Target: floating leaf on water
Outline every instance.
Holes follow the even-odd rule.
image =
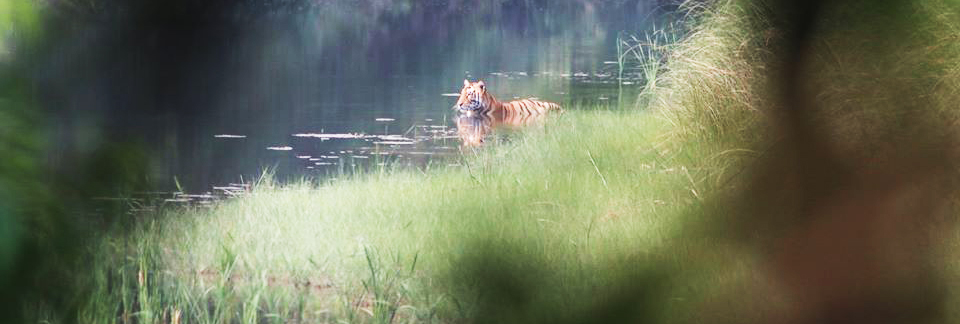
[[[367,135],[356,133],[327,134],[319,133],[300,133],[296,134],[293,134],[293,136],[298,137],[308,137],[326,139],[336,138],[337,139],[360,139],[368,137]]]
[[[379,139],[387,141],[412,141],[412,139],[404,137],[405,136],[399,135],[381,135],[376,137],[380,138]]]
[[[179,199],[212,199],[217,198],[212,195],[208,194],[204,194],[206,195],[177,195],[178,200]]]
[[[208,194],[182,194],[177,196],[180,197],[191,198],[196,199],[212,199],[216,198],[212,195]]]
[[[376,141],[378,142],[373,142],[374,144],[389,145],[410,145],[415,144],[415,142],[393,141]]]
[[[229,191],[245,191],[247,187],[231,186],[224,186],[222,187],[218,186],[214,186],[213,188],[214,190]]]
[[[375,121],[382,122],[386,122],[395,121],[395,119],[391,118],[375,118]]]
[[[293,149],[292,147],[288,146],[272,146],[265,149],[269,150],[284,151],[289,151]]]
[[[218,134],[213,136],[216,138],[245,138],[248,136],[244,135],[240,135],[224,134]]]

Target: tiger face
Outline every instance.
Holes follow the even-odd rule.
[[[485,97],[487,95],[484,82],[480,81],[472,83],[465,79],[464,81],[464,85],[459,98],[454,108],[462,112],[470,112],[482,109],[488,103]]]

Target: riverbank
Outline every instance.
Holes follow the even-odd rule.
[[[211,208],[166,210],[125,237],[110,237],[92,254],[98,256],[100,290],[83,317],[93,322],[114,318],[116,310],[97,305],[124,305],[123,315],[159,319],[176,313],[191,321],[229,322],[248,316],[316,321],[361,320],[394,316],[419,321],[476,317],[477,297],[468,293],[474,274],[467,261],[482,256],[488,245],[511,250],[495,257],[550,267],[550,275],[542,277],[520,271],[518,279],[540,281],[554,291],[541,297],[548,302],[569,303],[568,297],[583,295],[585,287],[606,287],[616,275],[592,276],[615,263],[628,268],[646,258],[634,258],[654,251],[678,231],[680,212],[696,206],[704,189],[703,167],[658,139],[664,123],[648,112],[570,112],[510,142],[464,155],[461,166],[423,172],[413,170],[366,174],[324,185],[309,182],[277,184],[263,178],[246,197],[224,201]],[[108,282],[123,282],[126,289],[108,290]]]

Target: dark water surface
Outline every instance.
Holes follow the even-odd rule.
[[[317,90],[317,102],[298,107],[280,107],[258,114],[250,114],[240,110],[222,112],[212,121],[198,121],[193,126],[196,132],[191,142],[194,154],[169,161],[154,161],[169,168],[165,173],[192,187],[217,186],[253,179],[262,169],[269,168],[281,179],[297,178],[301,175],[332,177],[374,167],[421,167],[456,164],[461,145],[454,120],[458,114],[451,109],[462,81],[453,78],[450,85],[436,86],[432,76],[395,76],[374,82],[345,85],[358,81],[340,77],[341,85]],[[511,100],[515,97],[533,97],[596,109],[618,109],[618,96],[621,90],[613,81],[598,80],[597,74],[590,74],[592,79],[574,82],[564,77],[555,77],[529,73],[525,76],[504,76],[495,71],[484,78],[494,93],[504,100]],[[631,104],[639,89],[628,85],[625,96]],[[162,156],[176,157],[185,152],[172,150]],[[578,86],[585,88],[572,96],[569,88]],[[177,162],[176,167],[168,162]]]
[[[149,178],[160,188],[173,189],[175,179],[189,192],[209,191],[213,187],[253,179],[268,167],[282,180],[308,175],[331,176],[373,166],[449,164],[459,152],[452,107],[464,78],[485,80],[498,100],[535,97],[573,107],[616,110],[633,104],[641,80],[638,71],[626,71],[624,85],[618,85],[617,38],[624,33],[641,34],[673,8],[646,1],[421,1],[313,1],[311,6],[291,9],[268,1],[264,8],[250,5],[230,9],[226,14],[186,16],[180,11],[169,14],[176,19],[143,10],[153,24],[123,16],[137,16],[137,7],[95,19],[69,19],[48,54],[38,60],[37,75],[53,113],[53,134],[57,146],[50,158],[55,165],[69,165],[72,158],[108,141],[126,140],[141,144],[151,159]]]

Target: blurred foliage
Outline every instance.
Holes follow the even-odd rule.
[[[119,219],[106,220],[92,213],[91,198],[97,195],[116,195],[146,188],[146,184],[142,179],[146,164],[139,146],[122,144],[118,141],[111,141],[111,146],[103,146],[94,150],[93,157],[78,156],[74,162],[80,167],[61,169],[53,168],[48,159],[51,149],[47,117],[42,90],[38,87],[32,67],[37,54],[46,40],[41,4],[34,1],[11,0],[0,2],[0,157],[0,229],[0,312],[5,314],[5,322],[15,323],[30,317],[27,313],[43,309],[51,310],[67,323],[72,321],[78,301],[68,296],[80,289],[72,278],[87,275],[78,257],[82,247],[89,242],[97,227],[88,227],[90,223],[108,226]]]
[[[37,38],[40,30],[40,17],[37,6],[38,2],[27,0],[7,0],[0,3],[0,61],[12,51],[11,47],[15,44],[17,39],[24,41]]]
[[[43,134],[37,127],[41,119],[33,89],[21,66],[10,64],[18,44],[29,44],[35,41],[39,31],[39,14],[35,7],[35,2],[14,0],[0,3],[0,157],[0,214],[0,304],[4,312],[17,322],[22,306],[18,300],[33,291],[35,281],[31,277],[37,269],[36,265],[40,256],[36,254],[43,244],[52,244],[62,225],[56,216],[59,212],[52,203],[52,190],[43,166],[44,149]]]
[[[912,323],[944,321],[949,299],[947,273],[953,262],[940,251],[955,244],[951,238],[957,206],[958,165],[956,123],[960,114],[955,106],[958,94],[956,66],[960,59],[957,37],[957,4],[946,1],[725,1],[702,9],[702,21],[672,54],[665,87],[655,105],[676,125],[672,137],[678,143],[705,143],[707,160],[725,160],[729,165],[709,177],[716,177],[713,197],[705,203],[705,217],[695,217],[687,226],[688,239],[755,253],[760,257],[753,275],[775,283],[788,302],[781,306],[771,303],[759,308],[759,317],[749,322],[834,323]],[[761,290],[765,284],[744,281],[744,290]],[[722,300],[705,309],[721,309]]]
[[[466,299],[467,303],[476,308],[472,312],[471,320],[480,323],[655,323],[666,320],[667,309],[662,299],[670,290],[670,278],[677,270],[658,258],[646,256],[633,260],[620,260],[598,268],[584,270],[594,276],[610,278],[611,284],[586,287],[566,283],[562,273],[540,253],[525,248],[537,243],[503,242],[484,239],[466,248],[470,253],[458,261],[457,267],[451,270],[458,277],[452,281],[462,285],[460,299],[474,294],[475,299]]]
[[[27,301],[69,311],[71,301],[60,293],[69,291],[70,279],[74,267],[72,263],[77,244],[72,222],[67,219],[63,197],[57,197],[54,184],[56,180],[45,163],[46,146],[43,129],[39,127],[42,116],[28,81],[14,68],[4,66],[0,72],[0,129],[0,189],[0,221],[3,234],[0,238],[3,247],[0,253],[0,281],[0,304],[4,313],[9,315],[12,322],[18,322]]]

